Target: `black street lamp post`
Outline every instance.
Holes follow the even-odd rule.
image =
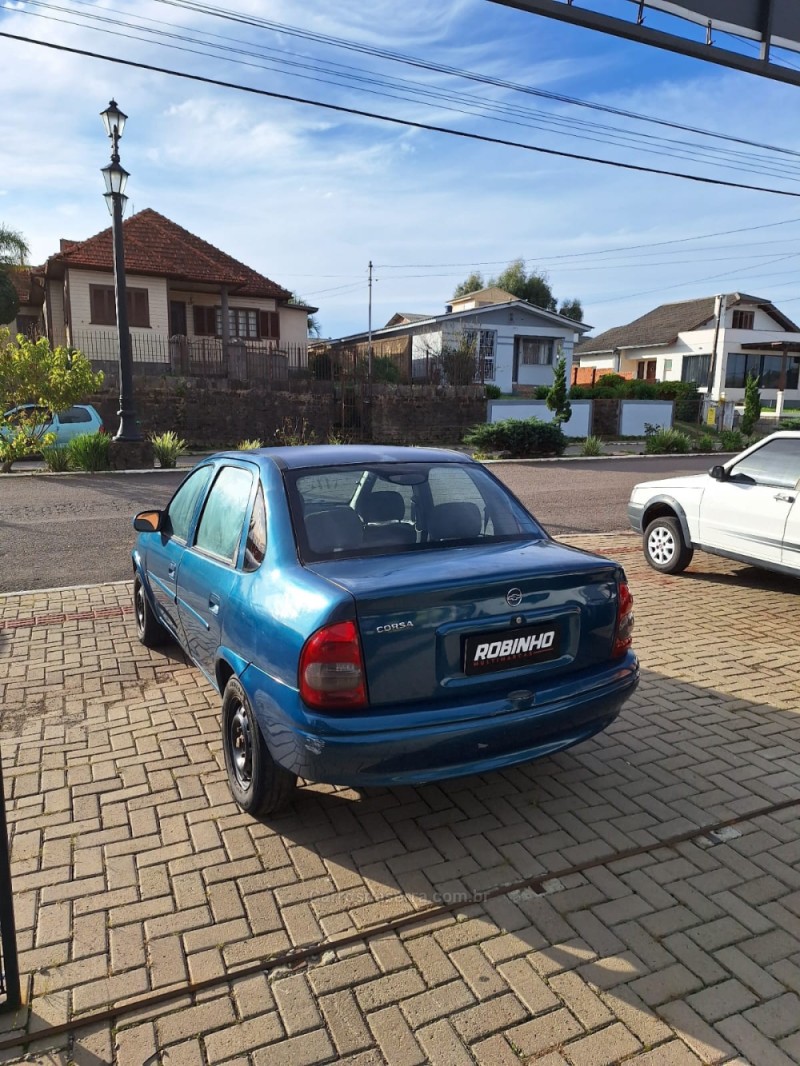
[[[120,391],[119,428],[114,439],[118,441],[142,441],[142,436],[137,423],[134,404],[131,345],[129,329],[122,224],[123,207],[127,201],[124,191],[129,174],[120,164],[118,146],[127,118],[113,99],[101,114],[106,131],[112,143],[111,162],[102,169],[107,191],[104,195],[112,218],[112,227],[116,312],[119,343]]]

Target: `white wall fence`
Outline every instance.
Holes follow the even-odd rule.
[[[624,399],[619,402],[618,419],[615,432],[621,436],[644,437],[647,426],[669,428],[673,425],[674,413],[674,404],[672,400],[644,400]],[[554,416],[543,400],[519,399],[500,399],[487,401],[487,422],[493,423],[508,419],[525,419],[533,417],[545,422],[553,421]],[[571,418],[561,426],[568,437],[585,437],[592,434],[595,421],[594,400],[571,400]]]
[[[661,428],[671,428],[674,420],[674,402],[670,400],[623,400],[621,403],[619,432],[621,436],[627,436],[638,437],[643,436],[648,425],[652,425]]]
[[[510,419],[521,419],[534,418],[547,423],[554,421],[554,413],[547,408],[546,401],[525,399],[526,400],[500,399],[488,401],[487,421],[492,423]],[[567,436],[586,437],[591,433],[593,400],[571,401],[571,418],[562,424],[562,428]]]

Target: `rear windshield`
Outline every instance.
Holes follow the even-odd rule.
[[[452,463],[390,463],[285,471],[285,477],[301,558],[311,561],[347,556],[354,557],[543,538],[547,535],[515,498],[480,465]]]

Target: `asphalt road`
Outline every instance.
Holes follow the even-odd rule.
[[[124,579],[130,576],[130,549],[135,535],[130,520],[137,511],[165,505],[186,470],[133,474],[57,475],[0,475],[0,593],[88,584]],[[708,456],[629,458],[493,464],[491,470],[505,482],[554,536],[578,532],[610,532],[627,529],[626,506],[632,486],[640,481],[706,471],[711,463]]]

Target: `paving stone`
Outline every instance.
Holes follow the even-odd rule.
[[[792,1060],[777,1047],[774,1043],[763,1036],[753,1025],[740,1015],[732,1015],[717,1023],[717,1027],[724,1036],[749,1059],[760,1066],[790,1066]]]
[[[791,991],[786,994],[745,1011],[743,1016],[759,1030],[765,1036],[774,1040],[787,1036],[800,1029],[800,997]]]
[[[616,1022],[596,1032],[567,1044],[563,1050],[564,1054],[574,1066],[611,1066],[642,1048],[640,1042],[621,1023]]]
[[[581,1027],[568,1010],[558,1009],[528,1022],[510,1028],[505,1034],[513,1048],[522,1056],[536,1056],[552,1048],[559,1048],[573,1037],[582,1032]]]
[[[718,1030],[707,1024],[692,1008],[688,1003],[679,1000],[664,1004],[659,1008],[659,1012],[668,1023],[674,1028],[681,1039],[704,1063],[713,1064],[725,1061],[734,1056],[734,1049],[721,1035]]]
[[[426,1060],[426,1055],[416,1040],[397,1006],[390,1006],[374,1012],[368,1016],[368,1024],[389,1066],[421,1066]]]

